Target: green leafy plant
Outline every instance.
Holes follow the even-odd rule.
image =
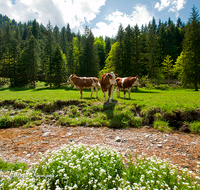
[[[154,128],[158,129],[160,131],[165,132],[163,131],[167,132],[165,131],[171,131],[172,129],[171,127],[170,129],[168,122],[162,121],[154,121],[153,126],[154,124]]]
[[[52,189],[86,189],[90,190],[95,189],[151,189],[149,190],[158,189],[200,189],[200,170],[195,174],[186,169],[182,169],[172,164],[166,160],[162,160],[154,156],[149,158],[144,155],[138,156],[137,151],[135,154],[134,163],[131,155],[129,155],[129,159],[125,162],[124,158],[119,153],[112,149],[97,145],[89,147],[85,145],[81,144],[76,145],[72,143],[64,146],[58,150],[51,152],[47,152],[43,155],[41,157],[38,163],[33,164],[25,171],[22,166],[12,167],[4,166],[7,164],[0,162],[0,181],[1,179],[0,189],[4,190],[17,189],[23,190],[30,189],[45,189],[43,190]],[[14,171],[7,171],[14,167]],[[21,170],[16,170],[18,168]]]

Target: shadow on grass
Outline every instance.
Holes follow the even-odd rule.
[[[147,93],[161,93],[153,90],[145,91],[137,90],[139,91],[132,91],[130,92],[139,94],[142,93],[140,94]],[[126,94],[127,94],[127,93],[126,92]]]
[[[107,119],[112,119],[114,116],[114,112],[113,114],[116,105],[118,101],[116,100],[112,100],[112,103],[107,102],[103,104],[103,110],[106,115],[107,115]]]
[[[0,91],[7,91],[5,90],[14,91],[24,91],[31,90],[31,88],[20,88],[12,87],[14,88],[10,87],[6,87],[8,88],[0,88]]]

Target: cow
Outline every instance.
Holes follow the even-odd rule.
[[[139,82],[138,75],[135,77],[131,77],[119,78],[121,77],[116,78],[116,85],[115,83],[117,95],[118,99],[120,96],[120,90],[123,90],[124,94],[124,98],[125,100],[125,95],[127,90],[129,94],[129,100],[130,98],[130,94],[132,85],[133,86],[138,86],[138,87],[140,86]]]
[[[108,90],[108,99],[109,103],[111,103],[113,98],[113,91],[115,83],[116,83],[115,78],[116,76],[117,78],[118,74],[114,74],[114,72],[112,71],[109,73],[104,73],[101,77],[100,82],[101,88],[103,92],[104,96],[104,103],[106,103],[106,94],[105,94]]]
[[[70,76],[67,82],[67,83],[71,83],[72,84],[79,90],[80,90],[81,97],[80,97],[82,100],[82,90],[86,88],[88,89],[91,88],[91,98],[95,87],[96,93],[96,98],[98,98],[98,86],[100,86],[99,80],[95,77],[79,77],[74,74],[73,74],[71,75]]]

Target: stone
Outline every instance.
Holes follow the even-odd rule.
[[[120,142],[121,140],[121,139],[118,135],[115,139],[115,142]]]
[[[49,136],[49,132],[45,132],[42,136],[42,137],[46,137]]]
[[[29,158],[31,157],[31,154],[27,154],[26,157]]]
[[[188,125],[186,124],[182,125],[179,129],[179,131],[187,133],[190,133],[191,131]]]

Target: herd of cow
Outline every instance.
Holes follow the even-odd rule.
[[[133,86],[140,86],[139,82],[138,75],[135,77],[128,77],[122,78],[118,77],[118,74],[115,74],[111,71],[110,73],[106,73],[101,76],[100,83],[99,82],[98,78],[94,77],[79,77],[73,74],[71,75],[70,76],[67,82],[73,84],[79,91],[80,89],[81,97],[82,99],[82,90],[85,88],[91,88],[91,98],[95,87],[96,93],[96,98],[98,98],[98,88],[100,85],[104,95],[104,101],[106,104],[106,94],[105,94],[108,90],[108,99],[109,103],[111,103],[113,98],[113,92],[114,86],[116,87],[117,95],[118,99],[120,96],[120,90],[123,90],[124,94],[124,98],[125,98],[125,94],[127,90],[129,94],[129,100],[130,98],[130,94],[132,85]]]

